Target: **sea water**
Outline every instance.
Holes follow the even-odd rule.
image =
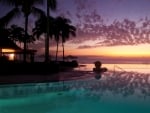
[[[130,72],[128,71],[132,72],[130,71],[134,72],[145,73],[150,73],[150,64],[143,64],[141,63],[137,64],[133,64],[129,63],[131,64],[102,64],[102,67],[106,67],[108,70],[115,71],[125,71]],[[75,70],[86,71],[92,71],[94,67],[94,64],[84,63],[85,64],[80,64],[79,67],[75,68]]]

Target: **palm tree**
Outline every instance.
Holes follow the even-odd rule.
[[[0,18],[0,27],[2,28],[6,27],[13,18],[19,16],[20,15],[19,12],[19,8],[16,7],[14,8],[4,16]]]
[[[20,4],[22,7],[22,12],[24,13],[25,21],[25,37],[28,37],[28,32],[27,34],[28,28],[28,20],[29,16],[31,13],[32,12],[40,11],[36,9],[38,8],[33,7],[36,2],[39,3],[40,3],[44,0],[32,0],[28,1],[26,0],[22,0],[21,4]],[[26,63],[26,56],[27,42],[26,38],[24,38],[24,60]],[[40,13],[42,12],[41,10]],[[42,14],[43,16],[43,13]]]
[[[49,34],[50,29],[49,22],[50,13],[50,9],[53,10],[55,10],[57,5],[57,4],[56,0],[47,0],[47,32],[45,40],[45,62],[48,62],[49,60],[49,38],[50,32]]]
[[[54,35],[55,40],[57,44],[56,55],[56,60],[57,62],[58,50],[58,46],[60,38],[60,29],[57,19],[54,18],[50,16],[48,21],[47,20],[46,22],[47,18],[48,17],[44,16],[42,17],[35,22],[35,28],[33,28],[33,35],[37,37],[38,38],[43,34],[45,34],[46,36],[47,30],[47,29],[48,28],[44,27],[48,25],[47,21],[48,22],[49,21],[49,26],[52,28],[50,29],[49,30],[49,35],[51,39]]]
[[[33,7],[35,3],[39,3],[39,4],[43,3],[44,0],[29,0],[31,1],[25,0],[0,0],[0,2],[2,2],[8,5],[11,5],[16,7],[14,8],[18,8],[18,6],[21,6],[21,9],[24,14],[25,18],[25,31],[27,36],[28,27],[27,29],[28,25],[28,18],[31,12],[34,11],[34,12],[37,11],[41,13],[42,14],[44,13],[40,10],[34,7]],[[49,33],[50,35],[49,31],[50,27],[48,26],[49,24],[47,26],[47,34],[45,40],[45,62],[49,61]],[[46,5],[47,3],[47,23],[49,23],[48,19],[50,15],[50,9],[53,10],[57,9],[56,8],[57,3],[56,0],[47,0],[46,3],[47,1]],[[26,61],[26,38],[24,41],[24,61]]]
[[[9,32],[9,37],[13,42],[17,43],[18,41],[20,43],[20,47],[21,47],[21,43],[22,43],[25,37],[23,36],[25,36],[25,32],[23,28],[19,27],[16,25],[11,25],[11,27],[9,29],[10,34]]]
[[[34,14],[38,14],[43,15],[43,11],[40,10],[33,6],[36,4],[40,4],[43,3],[43,0],[28,0],[30,1],[26,0],[0,0],[0,2],[6,3],[7,5],[11,5],[18,9],[20,5],[21,9],[22,13],[23,12],[25,19],[25,37],[26,37],[27,37],[28,27],[28,19],[30,14],[34,12]],[[26,49],[27,43],[26,45],[27,41],[24,37],[24,62],[26,62],[26,50],[27,48]]]
[[[24,38],[26,38],[27,43],[31,43],[32,41],[32,44],[35,40],[35,38],[31,35],[27,34],[27,36],[25,36],[25,30],[23,28],[16,25],[10,25],[12,26],[8,29],[9,31],[9,36],[8,36],[11,40],[15,42],[19,42],[21,46],[21,42],[22,44],[24,42]]]
[[[38,40],[43,33],[45,36],[45,41],[47,37],[47,27],[45,26],[49,26],[52,28],[50,29],[49,30],[49,37],[47,38],[52,38],[52,37],[56,32],[55,31],[55,27],[54,29],[55,25],[55,18],[54,18],[50,16],[49,17],[48,22],[47,20],[47,16],[45,15],[41,16],[35,23],[35,28],[32,29],[33,35],[34,36],[35,36]],[[45,57],[45,61],[48,61],[46,59]],[[46,46],[46,41],[45,44]],[[46,53],[45,56],[46,58]],[[49,52],[49,49],[48,50]],[[49,57],[49,54],[48,55]]]
[[[54,18],[50,16],[48,22],[49,20],[49,25],[48,25],[47,20],[47,16],[45,15],[41,16],[35,23],[35,27],[32,29],[33,35],[34,36],[38,39],[39,39],[42,34],[46,35],[47,34],[47,30],[46,26],[50,26],[52,29],[49,29],[49,34],[50,38],[52,38],[54,27],[53,29],[54,25],[55,19]]]
[[[64,56],[65,56],[64,53],[64,44],[66,41],[66,40],[70,38],[70,35],[74,36],[75,38],[76,34],[76,28],[74,26],[67,24],[64,26],[64,28],[62,32],[62,42],[63,54],[63,62],[65,57]]]
[[[57,61],[58,56],[58,52],[59,42],[60,38],[59,40],[59,35],[56,35],[55,40],[57,44],[56,48],[57,46],[56,51],[56,55],[55,60]]]
[[[72,25],[70,25],[71,21],[69,19],[62,17],[58,17],[56,18],[59,29],[60,34],[62,38],[62,42],[63,54],[63,62],[64,60],[64,44],[66,41],[66,40],[70,38],[70,35],[75,36],[76,36],[76,28]]]
[[[57,62],[58,54],[58,50],[60,37],[61,29],[60,31],[59,20],[58,22],[57,17],[54,22],[53,29],[53,33],[55,40],[57,44],[56,49],[56,55],[55,59]]]

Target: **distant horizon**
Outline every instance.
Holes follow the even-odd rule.
[[[103,63],[109,63],[107,64],[111,63],[115,64],[119,63],[128,64],[126,63],[133,64],[146,64],[150,63],[150,57],[133,57],[135,58],[131,57],[133,58],[129,57],[111,57],[97,56],[79,56],[77,60],[81,63],[93,63],[98,60],[102,62]]]
[[[150,63],[150,57],[142,57],[144,56],[138,57],[127,57],[125,56],[115,57],[106,56],[102,55],[104,56],[94,55],[71,55],[76,57],[78,58],[70,59],[69,60],[69,61],[76,60],[80,63],[82,64],[83,63],[88,63],[86,64],[90,63],[89,64],[93,63],[98,60],[102,62],[102,63],[106,63],[111,64],[111,63],[115,64],[119,63],[128,64],[126,63],[131,64],[146,64]],[[40,57],[36,57],[37,59],[35,60],[40,61],[44,61],[44,56]],[[62,60],[62,56],[59,56],[58,61],[61,61]],[[51,57],[53,59],[51,60],[55,60],[55,56]],[[66,56],[68,56],[67,54]],[[40,60],[41,59],[43,60]]]

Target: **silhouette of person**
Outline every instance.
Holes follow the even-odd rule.
[[[95,76],[96,79],[100,79],[101,77],[101,75],[102,73],[107,71],[107,68],[104,67],[104,68],[101,67],[102,63],[100,61],[96,61],[95,63],[94,61],[95,67],[94,69],[93,67],[93,73],[94,71],[96,75]]]

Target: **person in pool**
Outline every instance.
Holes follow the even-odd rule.
[[[93,67],[93,73],[94,71],[96,75],[95,76],[96,79],[100,79],[101,77],[101,75],[102,73],[107,71],[107,68],[103,67],[101,67],[102,63],[100,61],[96,61],[95,63],[94,61],[95,67],[94,69]]]

